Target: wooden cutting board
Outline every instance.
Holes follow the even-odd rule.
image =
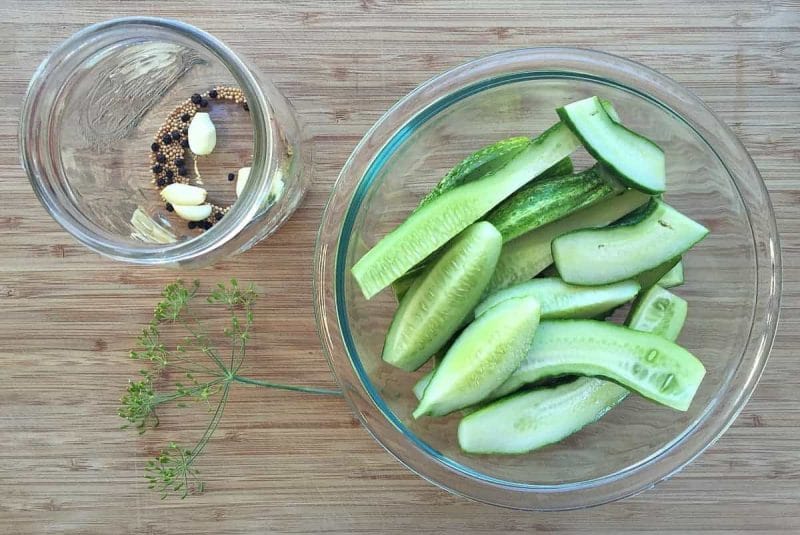
[[[410,1],[298,2],[52,1],[6,0],[0,4],[0,386],[0,533],[206,534],[302,532],[525,533],[560,530],[569,533],[800,533],[800,335],[800,221],[798,180],[800,170],[800,3],[795,0],[720,2],[612,2]],[[769,365],[754,398],[724,437],[678,476],[633,499],[585,511],[551,514],[515,512],[473,503],[440,490],[404,469],[361,428],[343,401],[238,387],[200,467],[209,485],[204,495],[161,502],[144,484],[143,464],[166,440],[198,432],[194,423],[173,421],[149,437],[118,429],[117,403],[126,382],[137,369],[126,357],[137,327],[145,322],[162,286],[179,275],[173,271],[130,267],[102,259],[78,245],[39,206],[19,165],[16,136],[20,102],[30,75],[49,50],[82,26],[111,17],[137,14],[182,18],[215,34],[267,71],[312,129],[318,162],[311,192],[294,218],[273,237],[242,256],[208,269],[180,275],[209,283],[232,276],[256,282],[266,294],[257,308],[257,333],[246,369],[251,376],[334,387],[314,329],[311,288],[313,244],[323,205],[341,166],[363,133],[391,104],[428,77],[466,60],[492,52],[524,46],[559,45],[595,48],[636,59],[676,79],[704,99],[741,137],[768,183],[782,235],[785,284],[782,322]]]

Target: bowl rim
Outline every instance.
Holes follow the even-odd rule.
[[[637,62],[602,52],[576,48],[544,47],[506,51],[469,61],[428,80],[401,99],[382,116],[363,137],[343,167],[326,206],[316,243],[314,288],[317,328],[329,364],[355,414],[376,440],[410,470],[450,492],[490,504],[529,510],[567,510],[602,504],[636,494],[673,475],[715,442],[728,428],[745,405],[763,372],[778,324],[781,289],[781,259],[777,227],[768,192],[752,159],[736,136],[697,96],[667,77]],[[619,472],[588,481],[554,485],[531,485],[485,477],[477,479],[462,465],[450,461],[415,437],[390,410],[382,408],[380,398],[365,378],[358,357],[349,351],[346,313],[339,298],[342,286],[340,265],[348,248],[343,236],[355,213],[353,203],[370,187],[368,177],[413,130],[413,122],[446,108],[456,95],[457,100],[499,84],[517,81],[535,73],[541,77],[574,76],[619,87],[651,101],[687,124],[704,140],[728,171],[742,201],[752,232],[756,278],[751,331],[737,366],[725,387],[726,396],[716,396],[688,429],[653,454]],[[714,147],[724,147],[728,153],[724,159]]]

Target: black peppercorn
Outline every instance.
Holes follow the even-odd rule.
[[[222,212],[217,212],[215,215],[215,219],[218,221],[222,219],[224,215]]]
[[[172,204],[170,203],[166,203],[165,207],[168,212],[173,212],[174,210],[174,208]]]
[[[181,130],[181,131],[183,135],[187,135],[188,133],[188,128],[185,128]]]
[[[178,174],[181,176],[185,176],[187,175],[187,171],[186,167],[182,166],[178,168]]]
[[[243,108],[245,111],[249,111],[249,107],[247,103],[248,102],[244,102],[243,104]]]
[[[181,137],[181,133],[178,131],[172,131],[171,134],[172,139],[176,141],[180,139]]]
[[[159,143],[155,142],[151,144],[151,148],[152,152],[157,152],[160,150],[160,146]]]
[[[191,102],[196,105],[198,105],[202,99],[201,95],[197,93],[191,95]]]
[[[183,139],[181,142],[181,146],[184,148],[188,148],[189,147],[189,143],[187,139]]]
[[[172,178],[165,178],[165,181],[167,185],[174,183],[174,179]]]
[[[161,172],[163,169],[161,165],[160,164],[156,164],[151,168],[153,173],[157,174]]]
[[[188,227],[189,229],[193,229],[196,228],[197,224],[197,223],[193,221],[189,221],[188,223]]]
[[[227,177],[229,182],[235,180],[235,174],[233,173],[229,173]]]
[[[199,105],[201,108],[205,108],[208,106],[208,102],[206,99],[202,99],[199,104]]]
[[[209,97],[215,99],[218,97],[218,93],[216,89],[213,89],[208,92]]]
[[[166,182],[163,178],[159,178],[156,182],[158,187],[162,188],[166,186]]]
[[[156,161],[159,163],[163,163],[162,164],[166,162],[166,156],[162,153],[158,153],[156,157]]]
[[[201,223],[202,228],[205,230],[209,230],[212,226],[211,222],[210,222],[206,220]]]
[[[173,178],[174,176],[174,174],[172,170],[168,169],[165,172],[165,177],[169,179]]]
[[[163,144],[167,145],[171,144],[172,140],[172,136],[171,138],[170,134],[164,134],[162,138],[162,140]]]
[[[182,122],[187,122],[190,120],[190,116],[188,113],[184,113],[180,118]]]
[[[181,167],[185,165],[185,161],[183,158],[177,157],[179,158],[175,158],[174,163],[176,167]]]

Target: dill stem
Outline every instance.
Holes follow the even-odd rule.
[[[332,395],[341,396],[342,392],[337,389],[333,389],[310,387],[291,385],[258,380],[236,375],[232,376],[232,380],[239,383],[283,390],[322,395]]]

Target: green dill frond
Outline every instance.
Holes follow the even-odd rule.
[[[216,288],[212,291],[208,298],[208,302],[214,304],[223,304],[229,309],[240,307],[248,309],[252,308],[257,298],[257,292],[253,283],[244,289],[240,288],[236,279],[231,279],[229,285],[223,283],[219,283]]]
[[[182,499],[186,498],[189,494],[202,492],[203,484],[199,477],[199,472],[194,468],[193,463],[195,455],[191,450],[171,442],[166,449],[161,451],[155,458],[147,462],[145,469],[145,476],[148,481],[148,488],[153,489],[161,494],[161,500],[173,493],[178,494]]]
[[[156,427],[159,421],[155,409],[158,404],[156,395],[153,388],[152,380],[143,373],[145,377],[143,380],[135,382],[129,381],[128,387],[121,400],[121,405],[118,411],[118,415],[130,423],[122,427],[127,427],[132,424],[143,434],[148,427]]]
[[[154,310],[154,320],[159,323],[166,321],[176,321],[187,307],[189,302],[195,295],[199,287],[199,281],[195,280],[190,287],[184,285],[183,281],[179,280],[166,286],[162,294],[162,299],[156,306]]]

